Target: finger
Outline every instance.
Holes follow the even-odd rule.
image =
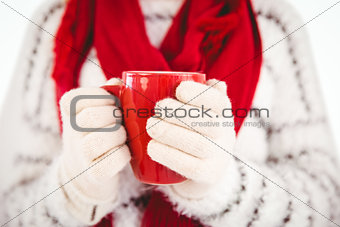
[[[216,167],[219,163],[212,159],[202,160],[183,152],[179,150],[158,142],[154,140],[150,140],[147,151],[151,159],[159,163],[180,174],[189,179],[199,182],[209,182],[214,181],[218,171],[220,171],[220,166]]]
[[[68,92],[63,95],[60,101],[60,108],[62,116],[65,117],[70,115],[71,104],[73,99],[74,100],[79,99],[75,104],[76,104],[75,108],[75,112],[78,113],[84,109],[89,107],[100,106],[115,105],[115,102],[113,96],[110,97],[110,94],[103,89],[101,88],[77,88],[79,89],[74,89]],[[106,98],[95,99],[94,100],[95,96],[106,96]],[[91,97],[85,97],[87,96],[93,96]]]
[[[117,78],[112,78],[108,80],[105,84],[106,85],[114,85],[112,86],[118,85],[122,85],[123,83],[121,79]]]
[[[113,177],[120,171],[128,164],[131,158],[131,156],[128,148],[125,144],[118,147],[116,147],[112,149],[99,158],[94,161],[92,165],[89,169],[89,176],[94,180],[98,182],[102,182]]]
[[[225,82],[224,81],[220,81],[216,79],[211,79],[207,81],[206,84],[207,85],[214,88],[218,90],[223,94],[226,95],[227,93],[227,86]]]
[[[183,81],[176,89],[176,95],[177,99],[184,103],[187,103],[194,106],[200,107],[203,105],[206,109],[210,108],[216,112],[216,113],[221,114],[224,109],[230,109],[231,105],[230,101],[226,94],[221,93],[218,89],[206,85],[191,81]]]
[[[191,130],[172,124],[160,119],[156,118],[149,118],[147,122],[146,128],[149,135],[158,142],[162,143],[169,146],[173,147],[198,158],[206,158],[210,157],[215,154],[216,149],[215,145],[201,135]]]
[[[215,138],[223,134],[225,129],[221,126],[222,122],[222,118],[219,118],[217,114],[211,110],[205,110],[201,108],[185,104],[177,100],[169,98],[167,98],[160,101],[156,104],[154,118],[159,118],[163,119],[168,122],[197,132],[209,137]]]
[[[85,159],[89,163],[101,156],[110,150],[123,144],[126,142],[126,132],[124,128],[125,127],[121,127],[117,130],[112,132],[94,132],[90,133],[83,138],[82,141],[81,145],[83,149],[84,153]]]
[[[89,107],[84,109],[79,113],[77,114],[75,118],[77,126],[83,128],[90,128],[92,129],[109,128],[107,127],[116,123],[120,123],[120,121],[122,118],[121,110],[118,107],[114,106],[99,106],[95,107]]]

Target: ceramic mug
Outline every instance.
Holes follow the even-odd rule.
[[[107,85],[102,87],[107,91],[119,98],[121,107],[123,114],[123,123],[127,131],[128,137],[128,145],[132,154],[131,164],[134,174],[139,181],[149,184],[173,184],[183,182],[186,178],[158,163],[152,160],[147,153],[147,145],[151,139],[146,131],[146,123],[148,118],[154,115],[155,108],[155,104],[159,101],[165,98],[175,98],[176,87],[183,81],[193,81],[201,83],[205,83],[205,74],[192,72],[153,71],[125,71],[122,75],[123,85],[119,86],[113,85]]]

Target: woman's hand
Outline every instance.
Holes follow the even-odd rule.
[[[122,125],[119,129],[111,132],[83,132],[75,130],[71,125],[70,120],[70,107],[72,99],[80,95],[110,95],[103,88],[79,88],[66,93],[62,98],[60,102],[60,106],[63,124],[63,151],[60,166],[61,185],[69,181],[64,187],[67,197],[71,200],[69,206],[72,213],[80,219],[84,221],[88,216],[90,219],[92,210],[93,206],[97,206],[96,215],[96,219],[99,219],[106,214],[107,209],[112,209],[112,204],[117,196],[119,171],[130,161],[130,153],[126,143],[126,131]],[[112,99],[82,99],[77,102],[75,119],[78,126],[84,128],[110,128],[114,127],[118,119],[113,117],[113,111],[118,108]],[[120,81],[117,79],[112,79],[105,85],[118,85]],[[92,222],[88,221],[87,224],[94,223],[99,220],[92,220]]]
[[[232,157],[225,151],[232,152],[235,141],[235,133],[233,125],[233,118],[231,112],[231,104],[226,92],[226,83],[215,80],[209,80],[206,85],[190,81],[182,82],[176,90],[176,99],[166,99],[162,100],[156,104],[156,108],[162,107],[162,119],[153,117],[148,120],[146,128],[148,133],[152,138],[148,145],[148,153],[151,159],[167,167],[188,178],[186,182],[172,186],[175,192],[186,198],[199,198],[208,193],[227,171],[228,163]],[[222,113],[230,118],[222,118]],[[165,107],[167,108],[169,114],[165,114]]]

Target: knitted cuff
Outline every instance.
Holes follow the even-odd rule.
[[[199,188],[185,190],[181,190],[181,187],[176,187],[179,185],[161,186],[157,187],[157,189],[165,194],[168,198],[171,203],[174,204],[174,209],[181,214],[185,215],[189,217],[195,217],[201,219],[222,212],[226,207],[229,200],[230,200],[237,190],[240,182],[240,178],[238,173],[238,169],[235,160],[232,158],[227,169],[227,172],[221,180],[216,184],[211,187],[203,194],[201,193],[203,189]],[[199,195],[203,195],[202,197],[197,196]]]
[[[64,167],[63,169],[62,165],[59,169],[59,180],[61,187],[61,191],[62,190],[66,199],[66,207],[72,215],[83,223],[89,225],[93,225],[97,223],[105,216],[109,213],[112,212],[116,205],[117,192],[115,191],[112,192],[112,196],[104,200],[100,200],[92,198],[85,194],[83,190],[79,189],[76,184],[72,183],[71,178],[67,174]],[[117,183],[118,181],[118,175],[117,177]]]
[[[41,185],[37,191],[36,190],[37,195],[46,196],[44,200],[42,201],[43,205],[42,206],[46,215],[47,214],[63,226],[72,226],[76,227],[79,226],[83,226],[83,223],[75,218],[68,210],[64,209],[67,199],[64,195],[65,195],[60,187],[59,172],[59,159],[55,159],[45,174],[41,179],[40,183]]]

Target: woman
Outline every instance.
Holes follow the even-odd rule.
[[[195,1],[165,0],[115,1],[111,0],[83,1],[70,0],[65,7],[60,1],[50,4],[36,20],[47,31],[58,28],[54,45],[49,35],[41,31],[29,37],[3,115],[1,137],[3,169],[10,171],[10,176],[1,175],[2,221],[14,226],[80,226],[84,225],[119,226],[331,226],[339,222],[339,183],[336,177],[338,168],[322,102],[303,33],[296,33],[268,51],[261,64],[261,43],[250,1]],[[230,99],[233,109],[269,109],[269,117],[258,114],[246,117],[235,116],[237,139],[233,127],[189,128],[166,121],[154,126],[153,119],[149,120],[146,131],[153,138],[148,147],[148,153],[151,158],[188,178],[184,184],[161,186],[144,185],[135,180],[128,165],[130,157],[124,128],[112,133],[95,132],[84,134],[74,131],[69,124],[69,102],[77,95],[108,94],[98,86],[105,84],[118,84],[119,80],[110,78],[119,76],[122,70],[149,70],[204,71],[209,79],[206,85],[189,82],[180,84],[176,92],[176,99],[160,101],[165,106],[181,103],[210,107],[218,114],[221,109],[230,107]],[[285,4],[277,1],[255,0],[254,4],[257,12],[264,49],[284,37],[296,27],[295,16]],[[111,114],[115,105],[106,100],[80,102],[77,111],[77,118],[85,126],[100,127],[115,124]],[[112,150],[118,150],[105,159],[100,158]],[[63,131],[60,139],[59,122]],[[57,109],[55,98],[60,104]],[[55,51],[52,56],[52,45]]]

